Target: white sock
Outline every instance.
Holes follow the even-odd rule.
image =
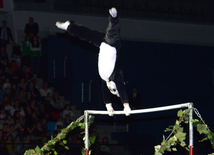
[[[131,109],[129,105],[130,104],[124,104],[124,109],[123,109],[125,113],[126,116],[129,116],[130,114]]]
[[[109,11],[110,15],[114,18],[117,17],[117,12],[116,8],[112,7],[114,8],[109,9]]]
[[[71,22],[67,21],[63,23],[64,22],[58,22],[60,21],[56,22],[56,26],[61,29],[66,30],[67,30],[67,27],[71,24],[69,23]]]
[[[114,112],[114,110],[111,103],[109,103],[104,106],[106,106],[108,113],[109,111],[109,116],[113,116]]]

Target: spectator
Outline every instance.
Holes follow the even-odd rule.
[[[12,72],[12,71],[9,66],[6,66],[5,69],[4,74],[7,79],[7,77],[10,78],[11,83],[17,83],[19,78],[19,77],[16,73]]]
[[[19,133],[23,132],[23,125],[20,119],[18,118],[16,119],[15,120],[15,125],[14,123],[15,127],[15,130]]]
[[[37,79],[36,78],[31,80],[34,82],[36,88],[39,90],[39,86],[37,84]]]
[[[14,152],[13,151],[14,155],[19,155],[23,154],[22,151],[22,144],[21,137],[18,135],[16,135],[14,143],[14,150],[13,148]]]
[[[35,111],[37,115],[39,114],[39,110],[37,106],[36,100],[34,99],[33,99],[30,104],[30,108],[33,113]]]
[[[59,117],[57,122],[56,123],[54,130],[57,130],[57,127],[60,126],[61,128],[64,127],[63,121],[62,117]]]
[[[48,130],[47,119],[45,118],[43,118],[41,124],[43,129],[44,128],[47,132]]]
[[[25,92],[26,88],[26,83],[25,78],[21,78],[20,82],[18,84],[19,89],[23,89]]]
[[[10,69],[14,72],[15,72],[15,73],[19,71],[19,66],[17,65],[15,60],[12,60],[10,65]]]
[[[22,72],[21,76],[22,76],[23,79],[24,77],[26,82],[30,82],[31,78],[32,80],[33,75],[31,71],[30,67],[25,67]]]
[[[93,134],[91,133],[96,134],[93,136],[96,136],[96,141],[99,141],[99,135],[97,131],[97,126],[96,125],[92,125],[90,129],[91,136]]]
[[[28,134],[24,136],[23,141],[23,149],[22,149],[24,153],[26,150],[32,149],[31,148],[31,136],[32,135]]]
[[[39,41],[37,37],[33,37],[33,40],[31,44],[31,52],[32,50],[31,59],[31,67],[33,72],[37,74],[39,74],[39,66],[41,54],[41,46]]]
[[[31,45],[31,43],[29,35],[26,35],[25,37],[25,41],[22,42],[22,52],[23,56],[31,56],[31,54],[32,54],[30,49]]]
[[[103,137],[101,145],[101,148],[102,154],[106,154],[110,152],[109,141],[108,137]]]
[[[25,110],[26,119],[25,122],[26,125],[32,123],[33,123],[33,119],[32,115],[33,111],[31,110],[30,106],[27,106]]]
[[[3,106],[0,106],[0,129],[2,129],[4,122],[5,124],[6,116],[7,116],[5,110]]]
[[[20,90],[18,96],[17,95],[14,99],[19,101],[21,106],[21,107],[25,108],[27,105],[27,101],[25,95],[25,91],[24,90]]]
[[[0,93],[3,92],[3,79],[1,79],[1,77],[0,77]],[[0,74],[1,74],[1,69],[0,69]],[[0,100],[2,101],[1,97],[0,97]],[[0,76],[1,76],[1,75]]]
[[[3,89],[5,92],[7,88],[11,88],[10,78],[7,77],[5,80],[5,83],[3,85]]]
[[[9,64],[8,63],[8,59],[6,58],[2,58],[0,61],[0,67],[2,70],[5,78],[6,77],[10,77],[12,73],[8,73],[4,70],[6,70],[6,66],[7,68]]]
[[[20,111],[15,111],[14,114],[13,118],[15,119],[13,120],[19,120],[19,121],[21,125],[21,128],[24,124],[24,118],[20,115]]]
[[[3,135],[6,139],[6,137],[9,131],[9,127],[7,123],[4,123],[3,125],[2,132],[3,130]]]
[[[9,155],[9,153],[6,147],[5,142],[5,141],[2,130],[0,128],[0,150],[2,155]]]
[[[55,112],[56,111],[62,111],[63,107],[64,107],[63,102],[60,98],[58,92],[54,92],[53,96],[50,102],[50,103],[53,107]]]
[[[20,102],[17,100],[15,100],[14,106],[11,108],[10,113],[13,117],[15,112],[19,112],[20,115],[23,119],[25,117],[25,113],[22,107],[20,106]]]
[[[12,30],[8,27],[7,26],[7,21],[3,20],[5,21],[2,21],[2,27],[0,27],[0,46],[3,47],[1,46],[5,47],[6,50],[7,44],[11,43],[10,42],[10,40],[14,43],[13,37],[11,31]]]
[[[6,60],[10,60],[9,59],[8,55],[4,46],[1,46],[0,49],[0,60],[3,60],[5,58]]]
[[[13,151],[13,143],[12,145],[13,141],[13,136],[9,134],[9,136],[8,134],[6,140],[5,144],[6,142],[6,147],[9,153],[11,154]]]
[[[46,94],[48,95],[44,98],[44,102],[49,105],[52,98],[51,94],[49,93]]]
[[[31,105],[29,104],[31,103],[33,98],[32,99],[32,95],[31,92],[27,92],[26,96],[27,104],[27,105]]]
[[[11,86],[11,94],[13,97],[13,99],[18,96],[19,92],[19,90],[16,83],[12,83]]]
[[[61,126],[57,126],[57,128],[54,132],[54,137],[56,137],[61,131],[62,127]]]
[[[70,116],[70,119],[72,119],[74,115],[73,111],[70,109],[70,105],[67,104],[65,107],[65,109],[63,111],[63,118],[65,118],[67,114],[68,115]]]
[[[70,115],[66,115],[64,120],[65,120],[63,124],[64,124],[64,128],[65,128],[73,121],[70,119]]]
[[[9,125],[12,124],[14,124],[14,118],[9,114],[8,113],[7,118],[5,122],[6,123]]]
[[[0,120],[4,120],[5,121],[6,120],[6,116],[7,116],[4,108],[2,106],[0,109]]]
[[[1,84],[5,78],[5,75],[4,75],[2,70],[0,66],[0,76]]]
[[[35,23],[33,17],[29,17],[29,24],[28,22],[25,26],[25,31],[24,29],[25,34],[29,36],[31,41],[33,39],[33,37],[37,37],[39,31],[39,27],[37,23]]]
[[[30,107],[28,106],[26,109],[26,118],[25,122],[26,126],[24,127],[26,127],[26,131],[25,134],[33,134],[33,130],[34,132],[36,122],[38,122],[38,120],[39,120],[35,111],[32,111]]]
[[[18,133],[15,129],[15,125],[14,124],[10,124],[10,130],[8,134],[8,135],[12,135],[13,137],[14,140],[15,138],[16,137]]]
[[[43,135],[47,135],[47,131],[42,127],[41,122],[38,121],[36,124],[36,127],[33,133],[33,135],[37,136],[35,137],[37,138],[35,139],[40,141],[41,140]]]
[[[41,97],[45,98],[46,97],[49,92],[52,97],[52,93],[53,95],[51,88],[50,90],[49,85],[47,81],[46,80],[43,84],[43,86],[40,90],[40,93]]]
[[[3,143],[4,142],[4,138],[3,131],[4,130],[0,129],[0,143]],[[0,144],[0,146],[1,146],[1,145]]]
[[[31,44],[29,35],[26,35],[25,37],[25,41],[22,42],[22,46],[20,47],[22,47],[22,51],[21,64],[20,68],[22,69],[25,65],[26,68],[28,66],[29,68],[30,62],[30,57],[32,53],[31,48],[30,50],[31,46],[30,44]]]
[[[41,119],[46,118],[48,122],[49,121],[51,120],[50,116],[50,112],[49,111],[47,107],[46,109],[46,105],[42,103],[39,105],[39,118]]]
[[[35,124],[31,123],[27,124],[26,125],[26,129],[25,133],[28,134],[32,135],[35,129]]]
[[[42,137],[41,143],[41,147],[45,145],[48,141],[48,136],[44,135]]]
[[[12,105],[9,101],[8,103],[8,96],[6,94],[3,98],[3,100],[2,105],[3,105],[5,110],[9,112],[12,107]]]
[[[14,99],[11,93],[11,89],[10,88],[6,88],[6,91],[4,92],[6,92],[3,96],[3,97],[6,96],[8,97],[8,102],[12,104],[13,99]]]
[[[28,123],[29,124],[34,124],[39,121],[38,116],[34,110],[31,115],[31,117],[27,118],[26,119],[25,125],[26,124]]]
[[[6,65],[4,68],[4,74],[5,78],[10,78],[10,82],[12,78],[13,78],[14,74],[11,70],[9,66],[10,65]]]
[[[129,102],[132,110],[133,109],[139,109],[140,108],[142,104],[142,100],[141,96],[138,92],[137,88],[135,87],[132,88],[132,93],[129,97]]]
[[[31,50],[31,54],[32,58],[34,56],[41,56],[41,48],[39,40],[37,37],[33,37],[33,41],[32,39],[30,46]]]
[[[32,98],[33,100],[40,101],[40,94],[39,90],[35,87],[35,85],[33,81],[31,81],[28,86],[26,90],[26,92],[31,92]]]

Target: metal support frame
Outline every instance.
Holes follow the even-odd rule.
[[[184,104],[179,104],[167,106],[152,108],[144,109],[134,110],[130,111],[130,114],[134,114],[145,113],[154,112],[170,110],[174,109],[183,108],[187,108],[187,106],[190,110],[189,121],[189,155],[193,155],[193,123],[191,121],[193,117],[193,103],[182,103]],[[110,113],[108,111],[90,110],[86,110],[84,111],[85,119],[85,151],[85,155],[89,155],[89,134],[88,127],[89,129],[88,120],[89,114],[100,114],[105,115]],[[123,111],[115,111],[114,114],[119,114],[117,115],[124,114],[126,113]]]
[[[189,155],[193,155],[194,154],[193,143],[193,125],[192,121],[193,117],[193,103],[190,103],[188,108],[190,109],[189,120]]]
[[[84,110],[85,122],[85,155],[89,155],[89,132],[88,117],[89,115],[87,109],[85,112]]]

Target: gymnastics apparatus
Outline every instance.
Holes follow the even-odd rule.
[[[128,113],[133,114],[140,114],[145,113],[156,112],[170,110],[182,108],[188,108],[190,110],[189,121],[189,155],[193,155],[193,125],[192,121],[193,117],[192,118],[193,107],[193,103],[182,103],[184,104],[179,104],[167,106],[152,108],[145,109],[133,110]],[[100,115],[109,115],[109,113],[108,111],[90,110],[86,110],[84,111],[85,123],[85,155],[89,155],[89,131],[88,118],[89,114]],[[125,114],[125,112],[123,111],[114,111],[114,115],[118,115]]]

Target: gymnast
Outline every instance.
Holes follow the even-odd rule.
[[[109,116],[113,116],[114,112],[111,99],[111,94],[117,95],[121,100],[123,104],[125,115],[129,117],[131,109],[129,105],[128,98],[125,87],[122,70],[120,69],[119,60],[121,48],[120,27],[119,23],[119,19],[116,8],[111,8],[109,11],[110,15],[109,16],[109,21],[108,26],[105,33],[94,30],[90,30],[90,29],[84,26],[76,24],[72,21],[60,22],[56,22],[56,26],[61,29],[66,30],[73,36],[81,39],[95,45],[95,46],[99,47],[98,64],[98,71],[100,76],[102,80],[102,92],[103,100],[107,109]]]

